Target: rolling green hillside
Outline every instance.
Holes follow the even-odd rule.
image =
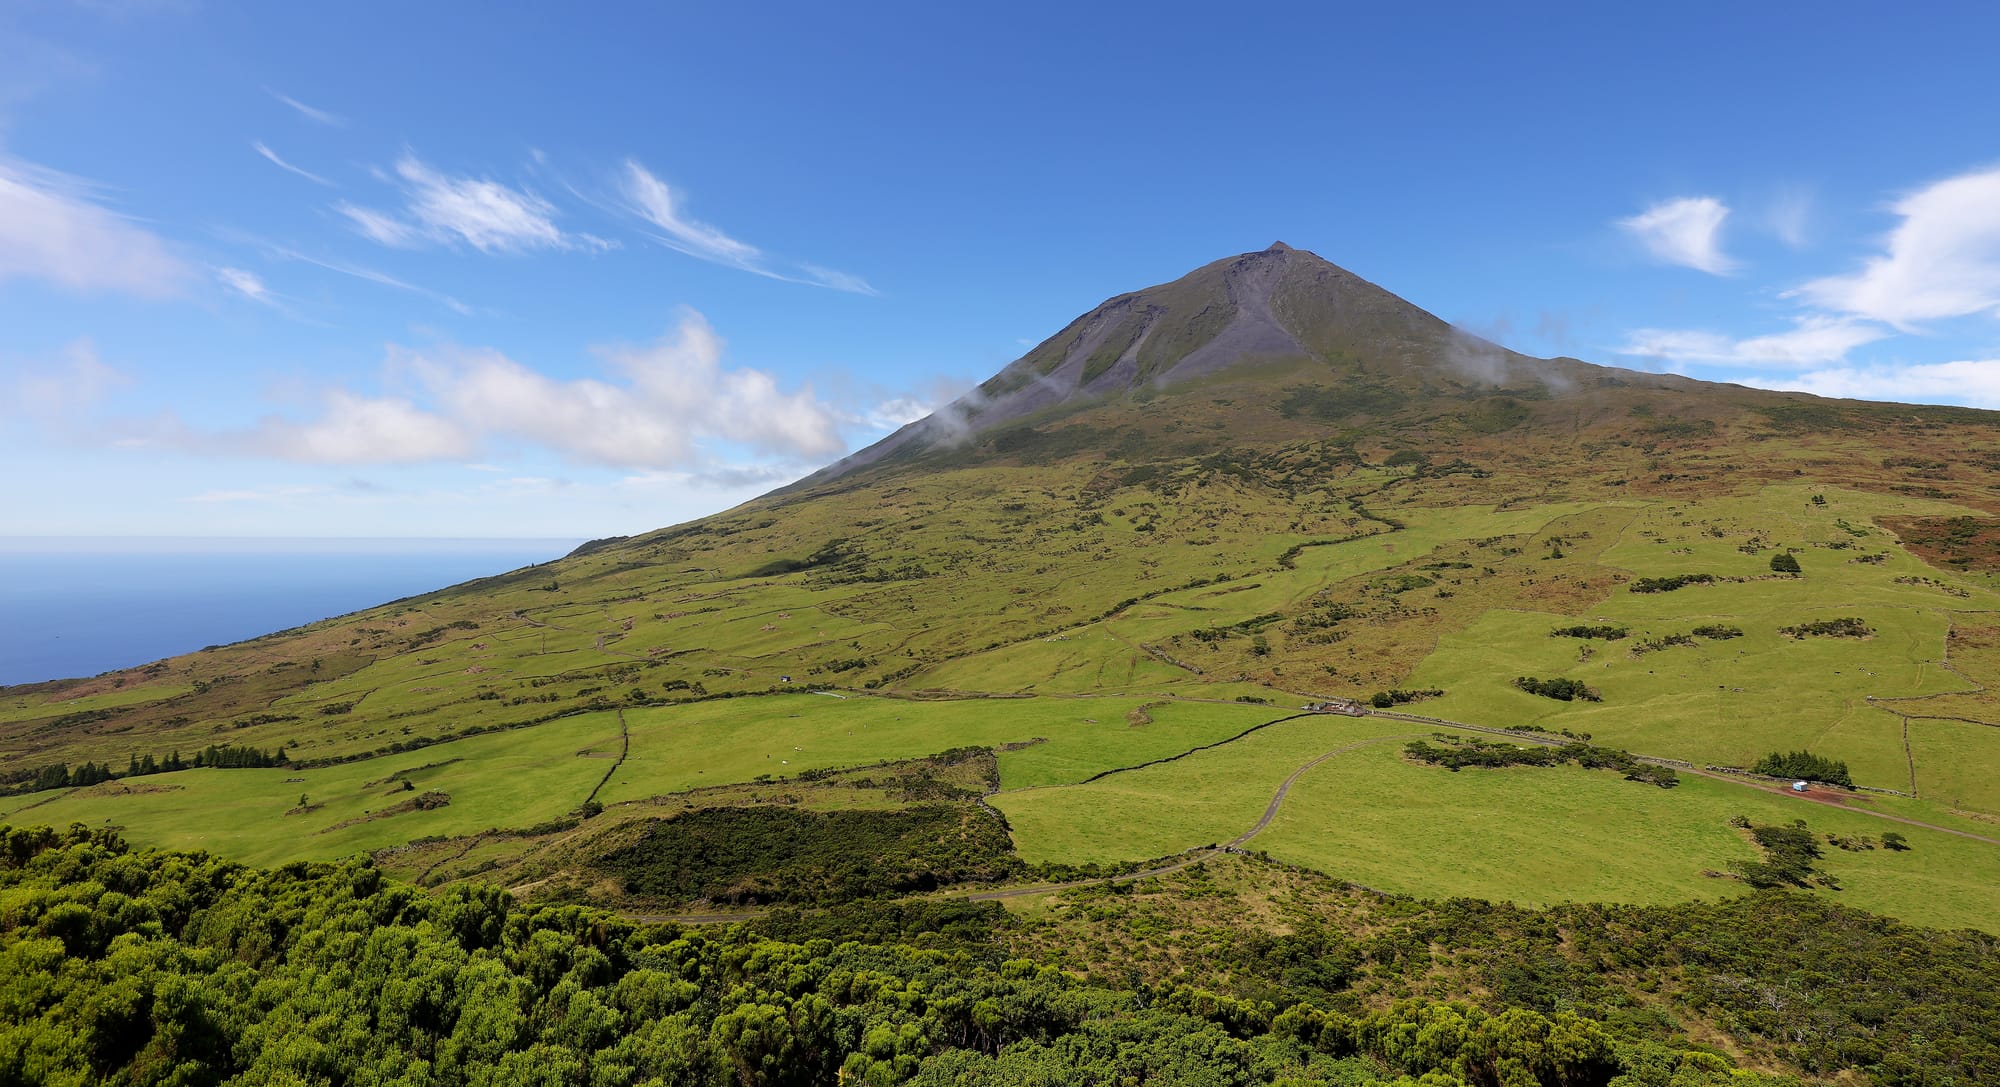
[[[271,864],[368,852],[411,879],[495,879],[526,895],[700,914],[717,902],[639,896],[600,863],[680,814],[722,807],[889,813],[940,800],[1008,821],[1011,861],[932,882],[1069,881],[1233,840],[1296,778],[1253,845],[1278,859],[1390,892],[1531,902],[1712,900],[1747,889],[1728,866],[1760,855],[1731,816],[1856,840],[1904,834],[1911,850],[1833,848],[1813,892],[1925,924],[1993,930],[2000,913],[2000,568],[1989,542],[2000,501],[2000,414],[1828,400],[1522,356],[1469,336],[1317,256],[1278,245],[1106,302],[937,415],[792,486],[708,519],[586,546],[564,559],[253,640],[89,678],[0,689],[0,822],[111,825],[131,840]],[[1682,784],[1667,790],[1578,766],[1445,770],[1403,757],[1404,739],[1514,729],[1508,744],[1565,733],[1677,766]],[[1791,793],[1728,771],[1792,750],[1843,762],[1861,789]],[[994,752],[992,781],[952,788],[853,782],[966,747]],[[1302,704],[1338,697],[1380,701],[1404,717],[1294,716]],[[278,764],[129,772],[247,749]],[[86,762],[114,776],[60,787]]]

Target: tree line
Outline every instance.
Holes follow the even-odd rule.
[[[285,747],[269,752],[252,747],[229,745],[209,745],[187,760],[177,749],[164,757],[132,755],[124,772],[115,772],[109,763],[85,762],[74,768],[63,762],[9,775],[0,786],[0,795],[16,795],[59,788],[88,786],[106,781],[202,767],[227,768],[265,768],[289,765]]]

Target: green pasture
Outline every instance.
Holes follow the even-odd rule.
[[[1300,777],[1273,823],[1248,847],[1378,889],[1427,897],[1460,895],[1533,904],[1588,900],[1660,903],[1740,893],[1742,884],[1704,875],[1757,852],[1727,821],[1738,813],[1764,823],[1804,818],[1816,832],[1874,836],[1897,830],[1916,847],[1909,852],[1827,850],[1822,865],[1845,885],[1840,900],[1930,925],[1992,927],[1992,888],[2000,876],[2000,846],[1896,823],[1730,783],[1683,775],[1683,785],[1669,791],[1624,780],[1618,774],[1570,767],[1451,771],[1409,762],[1399,754],[1410,724],[1328,717],[1278,726],[1217,750],[1081,786],[1002,793],[992,801],[1007,813],[1020,852],[1029,860],[1077,863],[1135,861],[1229,840],[1255,823],[1284,777],[1315,756],[1355,742],[1364,745],[1329,759]],[[1894,814],[1926,815],[1886,800],[1856,800]]]
[[[1444,689],[1447,695],[1415,707],[1416,712],[1476,724],[1589,732],[1599,744],[1701,763],[1746,766],[1770,751],[1804,749],[1848,761],[1858,783],[1907,790],[1909,778],[1896,717],[1868,705],[1867,696],[1898,697],[1964,689],[1964,681],[1938,667],[1948,620],[1938,612],[1904,608],[1771,604],[1767,598],[1790,590],[1803,598],[1806,587],[1761,583],[1691,588],[1646,599],[1646,617],[1610,605],[1584,618],[1492,610],[1462,631],[1446,635],[1410,678],[1409,687]],[[1779,626],[1840,615],[1859,615],[1878,631],[1871,639],[1789,638],[1776,633]],[[1562,702],[1524,693],[1511,682],[1521,675],[1577,678],[1602,692],[1602,702]],[[1745,636],[1634,654],[1635,643],[1707,624],[1736,625]],[[1616,642],[1550,637],[1554,628],[1601,619],[1629,625],[1633,636]],[[1731,589],[1760,589],[1724,612]]]
[[[1007,815],[1019,853],[1030,862],[1101,863],[1143,860],[1231,840],[1256,823],[1282,780],[1300,765],[1337,747],[1389,737],[1414,737],[1428,734],[1421,726],[1379,719],[1318,715],[1275,725],[1235,742],[1170,763],[1115,775],[1084,785],[1003,792],[990,800]]]
[[[608,803],[754,779],[761,775],[782,778],[809,771],[920,757],[957,747],[1039,743],[1001,754],[1000,769],[1005,787],[1073,781],[1100,771],[1147,761],[1227,738],[1290,711],[1272,706],[1181,702],[1151,708],[1152,723],[1132,726],[1126,714],[1158,700],[1139,697],[919,700],[801,693],[626,710],[633,745],[630,755],[599,796]]]
[[[571,717],[537,727],[440,744],[419,751],[320,769],[200,769],[153,775],[60,792],[6,798],[0,804],[0,818],[13,823],[116,825],[134,843],[211,851],[234,860],[267,865],[307,859],[329,859],[433,835],[466,835],[493,828],[529,826],[562,816],[578,806],[611,763],[578,755],[582,751],[617,751],[617,724],[612,714]],[[430,790],[448,793],[450,805],[429,811],[412,811],[336,827],[391,808]],[[304,793],[313,810],[287,815]],[[391,777],[407,776],[415,790],[405,790]]]
[[[1858,907],[1933,926],[2000,929],[1993,910],[1993,888],[2000,879],[2000,846],[1882,820],[1821,804],[1688,774],[1671,791],[1627,781],[1615,773],[1570,767],[1451,771],[1405,760],[1393,744],[1331,759],[1300,779],[1270,829],[1254,843],[1274,856],[1387,891],[1433,897],[1462,895],[1534,905],[1563,901],[1662,903],[1740,893],[1741,883],[1702,875],[1705,870],[1722,871],[1731,859],[1755,859],[1758,851],[1727,822],[1739,814],[1766,825],[1804,819],[1815,833],[1878,837],[1889,831],[1903,833],[1913,850],[1848,852],[1826,844],[1820,866],[1837,877],[1845,889],[1827,894]],[[1889,802],[1857,799],[1854,804],[1903,814]]]
[[[1566,516],[1603,507],[1598,503],[1560,503],[1501,511],[1489,507],[1397,509],[1393,515],[1407,527],[1349,541],[1305,547],[1295,555],[1293,568],[1275,567],[1223,583],[1166,593],[1143,601],[1110,620],[984,651],[924,670],[906,682],[909,686],[978,691],[1083,693],[1094,690],[1163,689],[1202,681],[1206,678],[1157,659],[1142,648],[1206,627],[1225,626],[1297,605],[1329,585],[1363,574],[1402,565],[1458,539],[1534,532]],[[1168,571],[1167,584],[1214,575],[1191,565]],[[1286,546],[1313,541],[1313,536],[1285,536]]]
[[[193,687],[184,683],[158,683],[108,690],[83,696],[65,697],[61,694],[23,694],[0,697],[0,723],[129,706],[170,698],[189,693]]]

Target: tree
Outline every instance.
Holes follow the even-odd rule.
[[[1775,572],[1795,575],[1802,573],[1801,566],[1795,556],[1787,551],[1781,551],[1773,554],[1770,560],[1770,569]]]

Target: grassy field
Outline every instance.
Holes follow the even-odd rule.
[[[1804,819],[1815,832],[1876,837],[1889,830],[1904,833],[1915,849],[1850,852],[1826,846],[1821,866],[1841,880],[1840,901],[1925,924],[2000,930],[1992,908],[1992,889],[2000,879],[2000,846],[1897,824],[1823,805],[1686,774],[1671,791],[1625,781],[1616,773],[1565,767],[1450,771],[1405,760],[1393,744],[1330,760],[1301,779],[1270,829],[1254,843],[1277,857],[1385,890],[1434,897],[1467,895],[1540,905],[1558,901],[1670,902],[1740,893],[1741,883],[1702,875],[1735,859],[1756,860],[1758,850],[1727,822],[1735,814],[1766,825]],[[1871,806],[1897,811],[1879,800]]]
[[[1565,767],[1451,771],[1409,762],[1400,753],[1408,724],[1323,718],[1278,726],[1221,749],[1079,787],[1000,794],[992,801],[1007,813],[1020,851],[1031,860],[1077,863],[1134,861],[1228,840],[1252,826],[1290,769],[1330,750],[1360,743],[1303,774],[1270,827],[1249,844],[1275,857],[1386,891],[1432,897],[1463,895],[1533,904],[1595,900],[1660,903],[1733,894],[1743,885],[1703,874],[1756,856],[1758,851],[1727,820],[1739,814],[1764,823],[1804,818],[1816,832],[1846,835],[1903,832],[1916,847],[1909,852],[1828,850],[1822,866],[1842,881],[1841,901],[1927,924],[1994,929],[1991,888],[2000,877],[2000,847],[1689,775],[1672,791],[1626,781],[1614,773]],[[1859,801],[1896,814],[1926,814],[1883,801]]]
[[[954,747],[1026,744],[1001,756],[1002,779],[1011,787],[1059,784],[1225,739],[1286,712],[1272,707],[1138,698],[917,700],[800,694],[625,710],[631,747],[623,763],[617,712],[583,714],[530,728],[445,743],[402,755],[318,769],[187,770],[72,790],[0,798],[0,821],[116,823],[138,843],[209,849],[259,864],[325,858],[397,844],[410,838],[532,826],[573,812],[614,765],[618,767],[597,798],[607,804],[707,787],[929,755]],[[383,815],[384,810],[433,789],[451,795],[445,807]],[[312,810],[286,814],[308,795]]]
[[[961,746],[1029,745],[1001,754],[1002,787],[1057,784],[1221,740],[1284,713],[1267,706],[1178,702],[1145,708],[1158,700],[1142,698],[911,700],[802,694],[627,711],[633,752],[608,783],[600,799],[608,803],[769,776],[791,777],[804,771],[918,757]],[[1128,715],[1142,713],[1137,725]]]
[[[499,827],[523,827],[560,817],[581,804],[609,764],[578,752],[617,750],[617,723],[612,715],[589,715],[534,728],[458,741],[401,756],[319,769],[200,769],[153,775],[60,792],[0,799],[0,819],[17,825],[85,823],[118,825],[137,844],[211,850],[233,859],[262,864],[339,857],[431,835],[464,835]],[[449,794],[450,804],[430,810],[389,811],[433,790]],[[301,794],[309,798],[309,810],[297,811]]]

